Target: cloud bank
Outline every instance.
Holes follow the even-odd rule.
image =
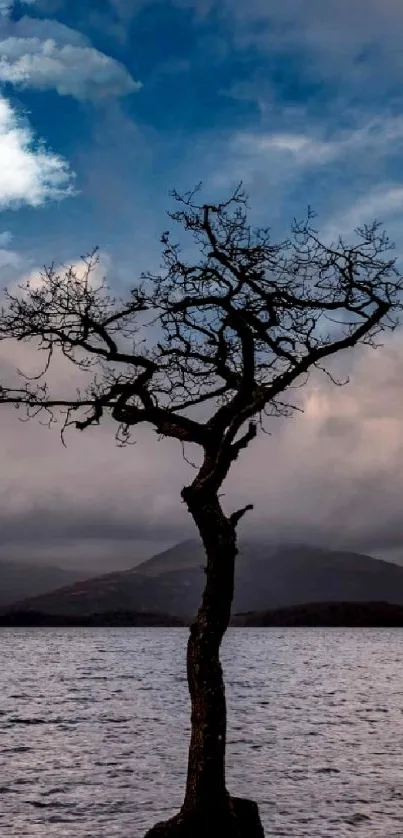
[[[269,427],[272,437],[262,436],[241,456],[225,486],[223,504],[228,511],[251,501],[256,507],[241,526],[245,535],[276,541],[305,541],[386,556],[392,551],[397,560],[403,557],[403,522],[400,503],[403,492],[403,438],[401,433],[403,358],[403,337],[395,335],[379,350],[364,349],[341,358],[339,363],[351,374],[351,383],[343,388],[334,387],[325,376],[313,376],[307,387],[300,391],[305,413],[288,420],[273,420]],[[192,478],[193,470],[182,458],[180,446],[170,439],[159,443],[151,429],[138,428],[133,448],[117,449],[114,440],[115,425],[111,421],[82,434],[70,431],[67,451],[62,447],[57,430],[50,431],[35,422],[19,423],[15,411],[7,410],[3,412],[0,452],[1,473],[0,512],[1,554],[75,563],[78,557],[89,566],[129,566],[155,549],[196,534],[180,498],[180,489]],[[38,361],[26,346],[3,348],[2,376],[7,375],[16,364],[30,372]],[[66,361],[55,369],[60,386],[68,387],[71,372]],[[191,459],[198,454],[188,450]]]

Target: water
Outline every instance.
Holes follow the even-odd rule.
[[[178,808],[182,797],[188,733],[188,705],[184,659],[187,632],[181,629],[44,629],[0,629],[0,835],[6,838],[143,838],[146,829]],[[231,791],[258,800],[267,838],[344,838],[401,838],[403,831],[403,702],[403,629],[233,629],[229,634],[223,651],[230,716],[228,758],[228,781]]]

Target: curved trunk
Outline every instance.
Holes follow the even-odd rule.
[[[235,522],[225,517],[216,494],[205,494],[193,487],[184,490],[182,495],[201,535],[207,558],[206,583],[201,604],[195,621],[191,627],[187,652],[187,671],[191,705],[191,733],[185,799],[180,813],[169,821],[154,827],[145,838],[205,838],[211,834],[226,838],[265,838],[256,803],[242,799],[231,798],[226,788],[225,765],[226,743],[226,711],[225,690],[219,654],[222,639],[229,624],[234,591],[234,574],[237,551]]]
[[[215,810],[228,807],[229,803],[225,780],[226,712],[225,690],[219,653],[222,640],[229,623],[234,590],[234,570],[237,551],[235,529],[222,512],[218,499],[214,496],[203,500],[190,494],[184,496],[202,538],[207,558],[205,590],[197,617],[191,628],[188,644],[187,659],[188,682],[192,709],[191,716],[192,728],[184,809]]]

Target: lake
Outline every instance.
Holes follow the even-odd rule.
[[[140,838],[155,821],[171,814],[181,804],[185,775],[188,731],[188,699],[185,676],[186,629],[49,629],[4,629],[0,630],[0,835],[6,838]],[[267,837],[308,838],[401,838],[403,831],[403,629],[275,629],[231,629],[226,639],[223,652],[229,710],[228,783],[231,791],[257,799]]]

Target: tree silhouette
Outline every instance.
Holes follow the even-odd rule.
[[[21,379],[17,388],[1,388],[0,401],[26,407],[28,417],[45,413],[50,422],[62,415],[63,429],[72,424],[81,431],[109,416],[116,422],[119,444],[129,443],[134,427],[145,422],[160,434],[200,448],[200,464],[191,483],[184,488],[181,494],[201,536],[207,558],[205,591],[188,640],[187,666],[192,725],[185,798],[180,814],[150,830],[148,837],[216,835],[243,838],[263,835],[256,804],[229,795],[225,779],[226,705],[219,649],[230,619],[233,596],[237,525],[250,505],[226,515],[218,493],[234,462],[255,438],[265,417],[289,415],[294,409],[289,390],[304,384],[313,368],[325,370],[327,358],[360,343],[375,344],[379,331],[396,328],[403,282],[391,253],[392,246],[378,222],[357,230],[353,245],[340,238],[331,246],[322,241],[313,226],[313,214],[309,211],[306,221],[293,223],[289,239],[273,243],[269,229],[253,229],[248,221],[247,197],[240,186],[228,200],[218,204],[198,203],[198,189],[183,196],[173,193],[177,208],[169,217],[192,235],[195,258],[187,257],[167,232],[162,235],[162,267],[158,275],[144,274],[124,302],[111,297],[105,283],[94,281],[97,253],[86,259],[83,273],[72,267],[59,274],[53,266],[44,270],[39,283],[28,283],[17,292],[7,292],[0,319],[0,340],[32,341],[47,354],[45,368],[37,379]],[[92,377],[89,385],[74,398],[54,398],[45,377],[58,351]]]

